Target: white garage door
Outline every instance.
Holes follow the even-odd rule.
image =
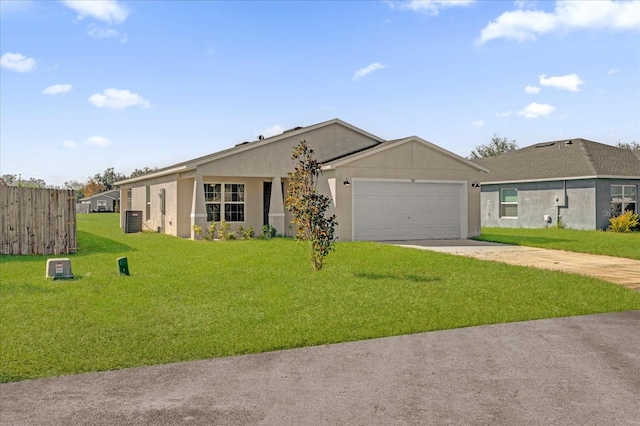
[[[410,182],[404,181],[368,181],[353,180],[353,218],[354,240],[382,241],[418,239],[454,239],[463,238],[463,220],[467,221],[467,215],[463,214],[464,186],[460,183]]]

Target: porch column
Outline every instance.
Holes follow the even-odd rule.
[[[272,183],[268,216],[269,224],[274,227],[279,235],[285,235],[285,218],[281,178],[279,177],[273,177]]]
[[[207,225],[207,217],[204,196],[204,186],[202,174],[196,173],[194,180],[191,214],[190,213],[191,223],[191,239],[196,239],[197,237],[193,228],[194,225],[199,225],[206,233]]]

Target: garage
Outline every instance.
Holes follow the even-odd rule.
[[[353,179],[353,240],[382,241],[432,239],[454,239],[467,238],[467,199],[466,182],[394,180]]]

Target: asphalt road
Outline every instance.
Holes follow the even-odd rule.
[[[625,312],[483,326],[243,356],[10,383],[0,385],[0,424],[8,425],[426,425],[640,425],[640,311]]]

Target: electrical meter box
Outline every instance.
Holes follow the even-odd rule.
[[[55,258],[53,259],[48,259],[46,269],[46,278],[53,278],[54,280],[61,279],[73,279],[74,277],[73,272],[72,274],[70,259],[66,258]]]

